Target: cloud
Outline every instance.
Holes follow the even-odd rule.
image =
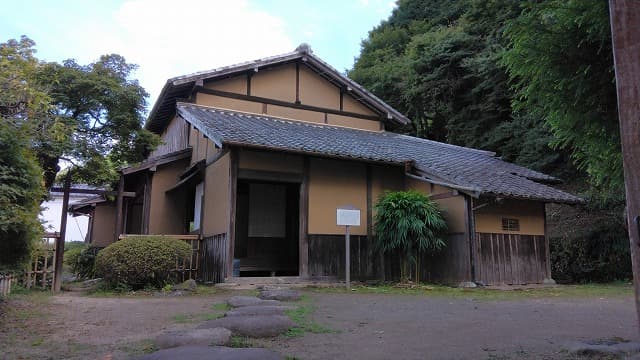
[[[295,46],[285,31],[285,25],[282,19],[251,7],[246,0],[193,0],[180,2],[164,0],[132,0],[124,3],[111,15],[115,23],[114,31],[108,32],[100,25],[93,26],[89,23],[82,31],[85,41],[93,48],[88,52],[99,54],[110,52],[120,53],[130,62],[140,65],[136,76],[151,95],[151,106],[168,78],[286,52],[292,51]]]

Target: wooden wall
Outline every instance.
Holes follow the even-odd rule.
[[[545,236],[533,235],[503,234],[489,233],[476,233],[477,248],[475,256],[476,260],[475,269],[476,280],[481,281],[486,284],[519,284],[542,283],[546,278],[550,278],[548,263],[548,251]]]
[[[189,130],[189,125],[182,119],[178,117],[174,117],[161,135],[162,142],[147,158],[152,158],[178,151],[186,148],[188,144]]]
[[[200,279],[205,283],[223,283],[226,276],[227,263],[227,252],[228,246],[226,233],[223,233],[203,238],[201,248]]]

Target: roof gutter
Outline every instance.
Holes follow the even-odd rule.
[[[429,183],[436,185],[447,187],[460,191],[475,198],[479,198],[481,194],[480,190],[476,188],[470,187],[459,186],[459,185],[449,183],[435,180],[405,172],[406,176],[413,179]]]

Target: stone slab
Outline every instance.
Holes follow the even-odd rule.
[[[246,296],[233,296],[226,301],[230,306],[235,308],[240,307],[248,306],[267,305],[277,305],[281,304],[280,301],[274,300],[266,300],[260,299],[256,297]]]
[[[285,315],[285,311],[294,309],[295,308],[290,306],[270,305],[258,305],[254,306],[250,306],[240,307],[230,310],[225,313],[225,316],[238,316],[261,315]]]
[[[299,291],[291,289],[265,289],[260,292],[259,298],[265,300],[293,301],[300,300],[301,294]]]
[[[640,343],[636,342],[597,341],[573,341],[575,342],[570,342],[565,345],[565,349],[569,351],[570,353],[582,356],[604,356],[621,355],[625,354],[628,355],[638,353],[640,352]]]
[[[154,341],[155,346],[159,349],[164,349],[187,345],[228,345],[232,335],[230,330],[220,327],[218,328],[197,329],[177,330],[169,331],[157,336]]]
[[[285,332],[289,329],[296,326],[294,322],[289,317],[281,315],[253,315],[249,316],[229,316],[213,320],[206,321],[197,327],[203,329],[221,327],[228,329],[235,335],[239,335],[256,338],[269,337],[277,336]]]
[[[174,360],[178,359],[201,360],[208,360],[212,359],[225,360],[278,360],[285,359],[280,355],[270,350],[259,348],[233,348],[216,346],[188,345],[157,351],[142,357],[138,360]]]

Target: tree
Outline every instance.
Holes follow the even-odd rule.
[[[415,265],[416,275],[415,280],[419,282],[419,259],[421,254],[441,249],[446,245],[445,236],[447,229],[446,223],[436,203],[423,194],[416,191],[400,191],[398,192],[388,192],[382,195],[375,205],[376,214],[374,219],[376,236],[374,242],[374,248],[384,253],[399,251],[401,259],[401,276],[403,280],[408,278],[408,267],[410,263]]]
[[[616,95],[607,0],[550,0],[526,2],[520,15],[510,21],[505,31],[509,45],[503,57],[516,91],[514,99],[515,110],[543,120],[553,133],[555,146],[570,151],[577,165],[588,173],[593,183],[609,193],[622,194],[622,167],[616,105]]]
[[[32,48],[33,44],[30,40],[24,38],[19,41],[13,40],[5,44],[0,44],[0,223],[0,268],[17,268],[27,259],[34,242],[39,236],[42,228],[38,220],[38,214],[40,210],[40,203],[44,196],[42,184],[42,174],[37,161],[30,148],[30,138],[26,135],[37,130],[34,119],[38,119],[49,111],[49,96],[38,87],[33,87],[29,80],[37,70],[37,62],[33,56]]]

